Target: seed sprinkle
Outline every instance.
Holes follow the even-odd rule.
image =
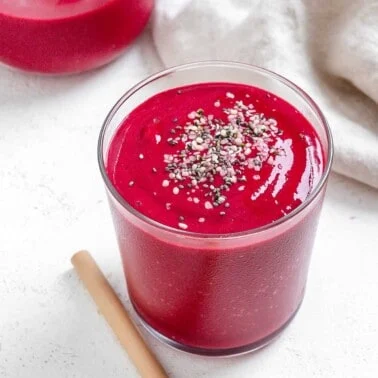
[[[247,176],[255,180],[259,178],[259,172],[265,164],[275,165],[276,157],[284,154],[284,150],[279,145],[280,136],[282,132],[279,128],[275,119],[266,117],[263,113],[258,113],[252,103],[246,104],[243,100],[235,101],[235,95],[227,91],[226,96],[228,103],[232,102],[231,106],[222,109],[227,120],[218,119],[211,114],[206,114],[202,108],[188,113],[186,124],[176,128],[176,133],[166,141],[174,151],[164,155],[165,170],[167,174],[167,180],[163,180],[163,187],[167,187],[170,182],[174,183],[173,193],[178,195],[181,189],[190,189],[191,193],[202,192],[207,199],[204,204],[205,209],[209,210],[223,204],[231,205],[227,202],[227,193],[233,185],[247,181]],[[198,197],[191,195],[191,202],[200,203]],[[246,185],[240,185],[236,188],[240,191],[245,191]],[[214,103],[215,108],[221,105],[220,99]]]

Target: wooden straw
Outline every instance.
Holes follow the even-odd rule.
[[[144,378],[166,378],[168,377],[163,368],[149,349],[132,322],[124,307],[94,260],[90,254],[86,251],[79,251],[72,256],[71,261],[79,276],[83,282],[99,309],[127,352],[129,356],[134,363],[140,374]]]

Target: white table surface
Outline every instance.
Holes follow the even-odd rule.
[[[148,74],[160,68],[152,50],[148,46],[149,38],[146,34],[116,62],[96,72],[66,78],[40,77],[13,72],[0,66],[0,377],[15,378],[52,378],[75,377],[83,378],[138,377],[137,372],[111,332],[71,268],[69,260],[74,251],[84,248],[90,250],[125,304],[130,309],[111,221],[96,160],[96,143],[101,124],[110,107],[126,89]],[[331,178],[314,251],[305,301],[298,315],[283,335],[272,345],[254,354],[236,358],[216,359],[193,356],[170,349],[147,335],[148,341],[172,377],[239,377],[287,378],[296,377],[378,377],[378,191],[334,174]]]

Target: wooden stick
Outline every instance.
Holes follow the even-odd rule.
[[[92,257],[87,251],[80,251],[72,256],[71,261],[78,274],[101,312],[134,363],[140,374],[144,378],[166,378],[168,377],[163,368],[149,349],[134,325],[119,299]]]

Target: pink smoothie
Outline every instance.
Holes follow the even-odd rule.
[[[233,234],[266,226],[290,213],[306,200],[319,181],[323,172],[324,155],[316,132],[306,118],[287,102],[268,92],[251,86],[222,83],[208,83],[172,89],[152,97],[131,112],[120,126],[110,145],[107,162],[107,174],[118,193],[137,211],[155,221],[181,231],[202,234]],[[113,212],[131,300],[139,314],[152,328],[176,343],[201,350],[230,350],[263,343],[285,325],[295,313],[303,297],[311,248],[316,227],[319,205],[314,207],[296,224],[252,243],[210,245],[205,240],[203,245],[189,247],[179,241],[168,241],[129,223],[115,205]]]
[[[0,61],[8,65],[25,70],[44,73],[74,73],[98,67],[107,63],[119,55],[122,51],[141,31],[148,21],[154,0],[6,0],[0,0]]]

